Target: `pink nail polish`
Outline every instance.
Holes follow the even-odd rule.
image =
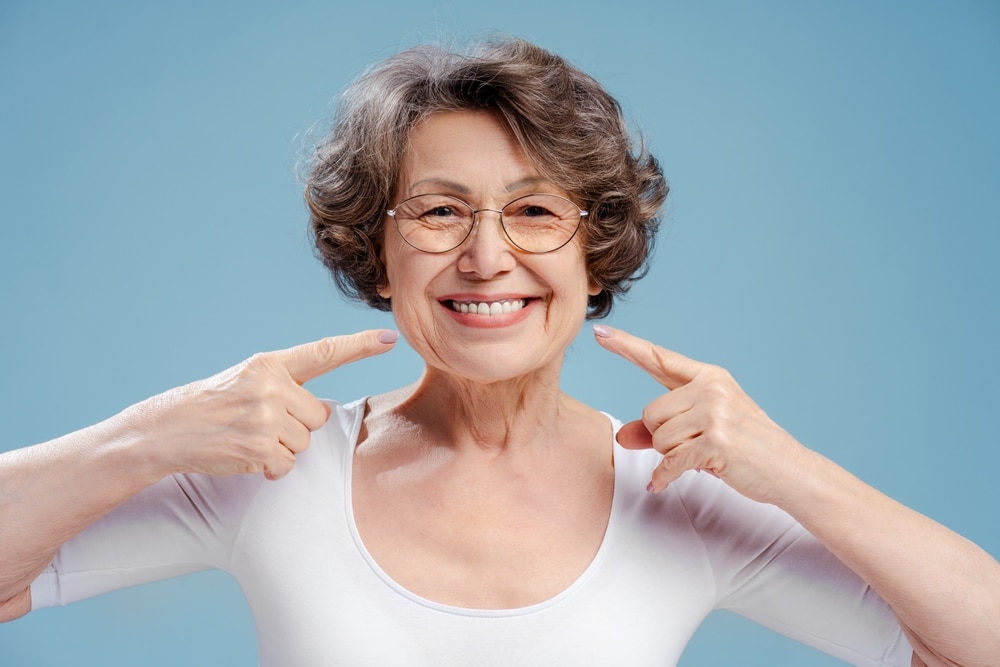
[[[608,327],[601,325],[597,324],[593,326],[593,330],[596,336],[604,338],[607,338],[611,337],[611,331]]]
[[[654,491],[654,486],[651,480],[646,487],[646,491],[649,493],[653,493]]]
[[[386,344],[390,344],[396,342],[400,336],[398,331],[387,330],[379,333],[378,336],[378,340],[382,343]]]

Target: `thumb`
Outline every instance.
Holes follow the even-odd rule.
[[[627,449],[649,449],[653,447],[652,435],[641,420],[637,420],[624,424],[619,430],[616,437],[617,442],[623,447]]]
[[[347,335],[328,337],[323,339],[270,353],[273,359],[284,366],[294,380],[300,385],[345,364],[386,352],[394,346],[399,334],[395,331],[380,329],[382,330],[369,330]]]

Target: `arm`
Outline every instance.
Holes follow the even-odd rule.
[[[788,483],[781,505],[832,551],[835,555],[871,585],[893,608],[916,653],[913,665],[995,665],[1000,659],[1000,564],[979,547],[941,525],[887,497],[822,456],[803,448],[799,471],[803,474],[799,483]]]
[[[893,501],[818,454],[807,449],[767,417],[722,368],[701,364],[620,331],[603,327],[597,342],[645,369],[671,391],[645,408],[642,419],[624,426],[618,440],[626,447],[655,449],[665,456],[652,474],[649,490],[658,493],[688,469],[702,469],[713,473],[743,495],[757,501],[774,504],[789,513],[890,604],[915,649],[914,665],[995,665],[1000,659],[1000,565],[982,549],[933,521]]]
[[[63,543],[121,503],[167,474],[153,458],[143,455],[144,445],[141,434],[142,413],[146,411],[139,405],[97,425],[46,443],[0,455],[0,522],[4,537],[0,544],[0,621],[12,620],[26,614],[31,608],[29,585],[43,570]]]
[[[346,363],[389,350],[395,338],[387,332],[372,331],[320,341],[257,356],[215,376],[148,399],[99,424],[49,442],[0,455],[0,620],[12,620],[31,610],[30,584],[46,567],[62,544],[128,499],[170,474],[181,472],[202,473],[219,476],[262,471],[270,480],[284,476],[294,466],[294,455],[308,447],[310,431],[320,427],[327,419],[326,407],[301,386],[305,381]]]

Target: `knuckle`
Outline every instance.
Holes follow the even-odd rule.
[[[731,377],[726,369],[718,365],[708,364],[700,371],[700,375],[712,386],[724,386],[727,382],[731,381]]]
[[[648,405],[643,408],[641,415],[641,419],[643,423],[649,425],[653,423],[654,418],[653,414],[652,405]]]
[[[248,397],[254,397],[262,382],[262,377],[267,377],[273,364],[266,353],[257,353],[243,362],[237,367],[237,371],[235,379],[235,386],[241,387]]]
[[[719,409],[714,409],[709,411],[705,414],[704,421],[704,431],[706,432],[717,433],[723,426],[726,420]]]
[[[269,362],[269,358],[268,353],[260,352],[254,354],[243,362],[242,366],[245,371],[250,372],[256,371],[266,366]]]
[[[706,419],[706,428],[702,431],[707,443],[713,445],[726,445],[732,442],[734,432],[731,415],[727,411],[717,410],[709,413]]]
[[[653,449],[662,454],[666,454],[669,448],[670,442],[658,431],[652,434],[652,441]]]
[[[676,471],[680,462],[681,453],[678,449],[674,449],[664,455],[659,466],[662,469],[664,473],[671,474]]]
[[[675,460],[674,460],[672,469],[676,476],[680,476],[683,472],[693,469],[706,467],[703,462],[707,457],[705,452],[700,449],[691,448],[685,451],[679,451]]]
[[[279,479],[285,476],[293,469],[295,461],[294,455],[288,450],[282,447],[283,452],[272,456],[270,462],[264,465],[264,471],[268,479],[275,480]]]
[[[320,340],[312,349],[313,361],[318,365],[324,363],[330,359],[335,358],[340,347],[338,339],[334,337],[328,337]]]
[[[320,405],[316,410],[307,417],[304,426],[310,431],[315,431],[323,427],[328,418],[326,410]]]
[[[668,485],[677,478],[683,470],[677,468],[676,456],[672,456],[668,454],[664,456],[659,465],[654,469],[652,477],[656,487],[662,488]]]
[[[296,444],[296,447],[294,451],[296,454],[304,452],[308,449],[311,443],[311,439],[308,435],[304,435]]]
[[[256,425],[259,430],[265,433],[274,432],[282,416],[272,402],[268,401],[262,401],[260,405],[253,411],[251,419]]]
[[[725,379],[718,375],[714,374],[709,377],[705,389],[713,398],[725,398],[728,394],[728,387]]]
[[[274,416],[278,404],[283,405],[281,398],[281,389],[276,379],[272,377],[255,374],[252,378],[248,378],[240,390],[241,405],[250,418],[254,418],[256,421],[265,423]]]
[[[251,356],[245,363],[246,370],[250,373],[255,374],[272,375],[283,368],[281,357],[279,352],[258,352]]]
[[[293,454],[298,454],[305,450],[308,446],[310,438],[309,432],[299,425],[298,427],[293,429],[281,439],[281,444]]]
[[[240,457],[245,465],[255,467],[259,469],[264,465],[266,457],[265,455],[267,443],[264,438],[257,436],[258,437],[248,438],[240,441],[236,446],[235,454]]]

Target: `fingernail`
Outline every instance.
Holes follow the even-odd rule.
[[[399,337],[399,332],[392,330],[386,330],[379,333],[377,338],[380,342],[385,344],[389,344],[393,343],[397,341]]]
[[[654,491],[654,486],[651,480],[646,487],[646,491],[649,493],[653,493]]]
[[[593,326],[593,330],[596,336],[604,338],[608,338],[611,337],[612,333],[610,329],[603,325],[597,324]]]

